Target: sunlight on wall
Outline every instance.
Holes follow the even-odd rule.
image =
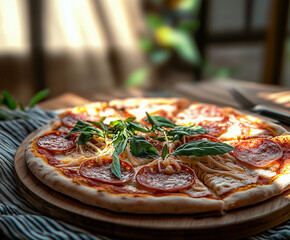
[[[27,16],[26,11],[22,10],[26,8],[26,0],[12,0],[8,1],[6,0],[0,0],[0,54],[21,54],[26,55],[29,51],[29,41],[28,37],[29,32],[27,31],[28,25]]]
[[[78,49],[83,48],[88,49],[93,48],[104,49],[106,45],[104,38],[104,34],[101,27],[96,19],[96,15],[94,13],[93,1],[73,0],[75,1],[67,0],[60,1],[56,0],[44,1],[44,7],[47,11],[45,17],[45,29],[47,29],[45,35],[45,44],[48,50],[55,52],[67,49]]]

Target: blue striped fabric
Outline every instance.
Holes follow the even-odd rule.
[[[56,114],[44,111],[38,108],[34,108],[30,113],[29,119],[23,119],[8,121],[0,121],[0,208],[0,240],[4,239],[51,240],[65,240],[69,239],[78,240],[99,240],[108,239],[101,236],[94,236],[85,231],[79,229],[64,223],[42,215],[34,210],[26,201],[18,190],[15,181],[13,171],[14,171],[13,160],[18,147],[27,136],[31,132],[50,121]],[[264,240],[268,239],[283,240],[290,239],[290,221],[279,226],[248,238],[251,240]]]
[[[27,136],[31,132],[50,121],[55,115],[54,113],[44,111],[38,108],[34,108],[30,113],[30,118],[10,121],[0,121],[0,205],[0,239],[49,240],[65,240],[69,239],[78,240],[100,240],[105,238],[98,236],[94,236],[86,232],[72,226],[59,221],[54,220],[48,217],[43,216],[34,210],[26,201],[18,190],[15,181],[13,171],[14,171],[13,160],[18,147]]]

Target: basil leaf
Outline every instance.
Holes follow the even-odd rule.
[[[109,124],[109,126],[113,126],[111,128],[123,122],[120,120],[114,120],[116,121],[111,121]]]
[[[82,133],[86,134],[97,135],[103,137],[104,137],[104,133],[101,129],[94,127],[87,123],[83,122],[79,120],[78,120],[75,126],[74,127],[68,134],[65,138],[67,138],[73,133]]]
[[[174,123],[167,119],[161,116],[152,116],[157,122],[158,120],[159,125],[162,127],[170,128],[174,128],[176,125]]]
[[[208,131],[204,128],[200,126],[175,126],[173,130],[168,131],[168,135],[172,136],[176,136],[176,137],[180,138],[184,135],[190,136],[192,135],[199,134],[203,134],[207,132]]]
[[[88,133],[83,133],[79,136],[78,141],[78,145],[83,145],[90,141],[92,139],[93,135],[94,134]]]
[[[163,147],[161,156],[163,160],[164,160],[168,153],[168,144],[165,144]]]
[[[34,95],[30,101],[29,108],[31,108],[35,106],[37,102],[38,102],[44,98],[49,94],[49,90],[47,89],[45,89],[39,92],[35,95]]]
[[[205,141],[193,141],[180,146],[172,153],[169,155],[182,156],[197,156],[201,157],[202,156],[217,155],[221,155],[234,150],[235,149],[231,146],[227,144],[219,142]]]
[[[102,118],[100,122],[88,121],[88,122],[93,124],[94,125],[98,127],[104,131],[108,131],[108,125],[103,123],[102,120]]]
[[[118,178],[121,179],[122,175],[121,177],[121,170],[119,157],[117,152],[115,151],[113,152],[112,163],[110,167],[111,172]]]
[[[159,127],[174,128],[176,125],[174,123],[167,119],[161,116],[153,116],[147,113],[146,112],[147,116],[147,119],[144,120],[149,123],[153,126]]]
[[[157,137],[152,137],[153,140],[163,141],[167,141],[166,140],[165,136],[159,136]]]
[[[125,119],[125,122],[132,122],[137,118],[133,117],[129,117]]]
[[[144,132],[150,132],[150,131],[147,127],[143,127],[140,123],[136,122],[128,122],[128,127],[130,130]]]
[[[124,130],[116,134],[113,139],[112,143],[117,154],[120,155],[125,149],[127,145],[128,141],[128,136],[125,128]]]
[[[156,149],[152,146],[152,144],[147,141],[145,137],[137,136],[135,136],[131,138],[130,143],[130,148],[133,155],[137,157],[150,158],[154,158],[158,157],[158,153]]]
[[[152,125],[152,127],[156,126],[157,127],[161,127],[158,121],[152,116],[147,112],[146,111],[147,119],[144,120],[148,122]]]

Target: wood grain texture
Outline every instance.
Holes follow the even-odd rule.
[[[29,135],[20,146],[15,156],[15,174],[18,186],[24,197],[38,210],[44,214],[84,228],[93,232],[121,239],[192,239],[192,235],[196,239],[236,239],[249,236],[256,233],[266,230],[287,220],[290,218],[290,190],[283,194],[256,205],[228,212],[222,216],[179,215],[152,215],[130,214],[122,214],[86,205],[78,201],[57,192],[46,186],[36,179],[26,166],[24,153],[29,141],[36,135],[37,131]]]

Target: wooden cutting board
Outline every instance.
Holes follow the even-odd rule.
[[[15,175],[20,191],[30,204],[44,214],[64,221],[96,233],[120,239],[193,239],[213,239],[236,239],[249,236],[256,233],[266,230],[283,222],[290,218],[290,190],[283,194],[256,205],[228,212],[222,216],[178,215],[171,215],[167,214],[159,215],[121,214],[87,205],[55,191],[41,183],[29,170],[26,166],[24,153],[29,141],[35,136],[37,132],[33,132],[24,141],[20,146],[15,156]]]

